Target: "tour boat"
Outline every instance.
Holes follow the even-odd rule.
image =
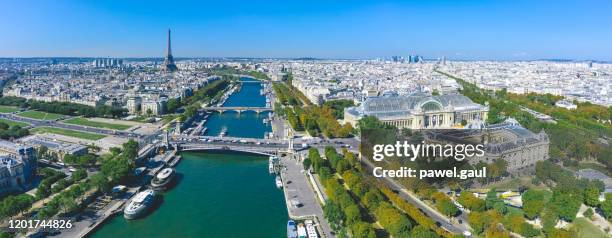
[[[148,210],[153,204],[156,195],[155,190],[149,189],[136,194],[133,198],[124,209],[124,217],[127,219],[136,219],[142,217]]]
[[[170,185],[173,180],[175,176],[175,170],[172,168],[165,168],[156,174],[156,175],[151,181],[151,187],[156,190],[161,190],[166,188]]]

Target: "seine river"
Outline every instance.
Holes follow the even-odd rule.
[[[91,236],[96,238],[141,237],[286,237],[287,211],[282,191],[275,187],[274,178],[268,174],[267,167],[268,158],[264,156],[221,152],[183,152],[183,159],[176,168],[181,177],[176,187],[164,193],[161,205],[149,215],[142,219],[128,221],[119,215],[111,219]],[[258,115],[253,112],[244,112],[240,114],[233,112],[211,115],[206,125],[209,135],[217,135],[223,127],[227,127],[229,136],[263,138],[265,132],[270,132],[270,128],[261,121],[268,115],[264,113]],[[262,85],[253,83],[244,83],[241,90],[231,96],[224,105],[229,106],[265,106],[265,98],[259,94]]]

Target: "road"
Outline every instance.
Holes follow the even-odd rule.
[[[398,191],[398,193],[402,198],[418,208],[427,215],[439,223],[441,227],[453,233],[460,234],[464,234],[467,230],[469,233],[469,228],[464,224],[457,224],[450,222],[449,218],[448,218],[426,204],[401,185],[396,181],[391,178],[387,177],[382,177],[382,181],[393,190]],[[362,164],[368,168],[367,171],[371,171],[376,166],[370,161],[366,159],[362,159]]]
[[[330,226],[324,216],[322,208],[316,197],[315,192],[309,183],[304,171],[302,164],[295,160],[288,157],[282,157],[281,162],[284,168],[281,170],[281,174],[283,182],[283,186],[289,215],[292,219],[311,219],[311,217],[315,216],[320,226],[320,232],[324,233],[326,237],[330,238],[333,237]],[[290,200],[296,200],[300,202],[302,206],[293,206]]]
[[[110,135],[127,138],[137,138],[143,136],[135,133],[117,130],[104,129],[100,128],[90,127],[78,125],[68,124],[61,123],[60,121],[50,120],[40,120],[24,117],[22,117],[12,113],[0,113],[0,118],[31,124],[32,127],[55,127],[73,130],[95,133],[99,134]]]

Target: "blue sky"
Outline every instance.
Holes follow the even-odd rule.
[[[11,0],[0,3],[0,57],[72,56],[115,57],[161,57],[164,53],[166,29],[171,28],[173,32],[173,52],[176,57],[309,57],[332,58],[372,58],[399,55],[418,54],[428,58],[446,57],[453,59],[497,59],[502,60],[550,58],[612,60],[612,1],[513,0],[481,1],[316,1],[257,1],[241,0],[189,1],[67,1],[62,0],[24,1]]]

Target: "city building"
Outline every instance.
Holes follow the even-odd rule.
[[[36,135],[29,136],[19,139],[19,143],[20,142],[24,144],[38,149],[44,146],[48,149],[47,151],[48,155],[59,159],[63,159],[67,155],[72,155],[76,156],[83,155],[87,154],[88,150],[87,146],[66,142],[61,141],[53,140]]]
[[[104,68],[121,67],[123,64],[123,59],[108,58],[105,58],[101,59],[94,59],[92,63],[92,65],[96,68]]]
[[[137,114],[139,113],[141,109],[142,99],[140,96],[134,96],[129,98],[128,99],[126,105],[127,108],[129,113],[133,115]]]
[[[345,109],[344,116],[345,121],[355,126],[358,120],[367,115],[374,116],[378,118],[382,123],[392,125],[400,129],[404,128],[413,129],[439,129],[460,128],[467,124],[483,122],[487,119],[488,107],[473,102],[468,98],[459,94],[454,94],[434,96],[420,93],[416,93],[409,96],[405,96],[391,95],[367,98],[360,106]]]
[[[499,159],[505,160],[507,164],[506,170],[510,175],[515,175],[531,174],[535,172],[535,164],[539,161],[543,161],[549,159],[549,137],[543,130],[538,133],[534,133],[523,127],[514,118],[510,118],[502,123],[490,125],[480,129],[458,131],[454,130],[450,131],[441,131],[434,137],[428,139],[442,143],[446,143],[451,142],[465,144],[482,144],[484,147],[484,156],[474,156],[466,159],[469,163],[474,165],[483,162],[489,164],[494,162]]]
[[[20,145],[4,140],[0,140],[0,195],[15,191],[22,191],[31,181],[35,175],[36,167],[36,156],[33,147]]]
[[[150,115],[161,115],[165,113],[166,112],[167,102],[167,98],[165,97],[153,97],[142,101],[141,107],[142,111],[143,114]]]

